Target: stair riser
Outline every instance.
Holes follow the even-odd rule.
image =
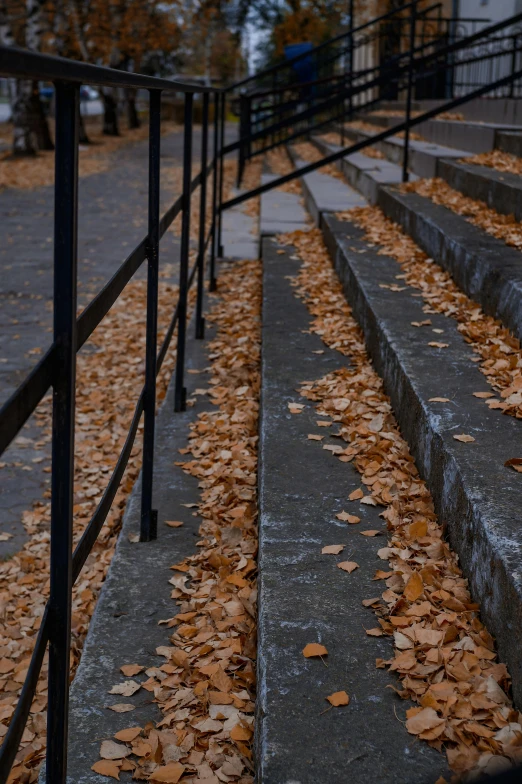
[[[440,160],[437,173],[454,189],[475,200],[483,201],[490,207],[502,214],[508,215],[513,214],[517,221],[522,220],[522,186],[517,187],[505,182],[493,179],[493,177],[482,175],[479,171],[475,172],[468,171],[462,166],[458,166],[446,160]]]
[[[522,133],[518,134],[505,132],[498,132],[496,139],[496,146],[499,150],[522,158]]]
[[[469,224],[461,227],[465,232],[459,237],[449,236],[440,225],[409,203],[412,199],[387,188],[381,188],[378,204],[388,218],[399,224],[408,235],[431,257],[450,273],[456,284],[471,298],[478,302],[486,313],[500,319],[522,342],[522,277],[518,271],[517,262],[518,251],[506,248],[501,241],[489,238],[488,247],[477,248],[477,237],[479,230]],[[429,203],[422,206],[429,209],[433,207],[437,214],[441,209]],[[502,264],[503,253],[513,262]],[[420,204],[425,201],[420,197],[416,197]],[[466,242],[472,237],[475,241]],[[465,231],[469,227],[468,237]]]
[[[323,216],[323,230],[348,301],[364,333],[367,348],[377,371],[382,378],[403,436],[409,444],[420,472],[430,488],[439,517],[445,524],[452,546],[459,555],[464,570],[469,579],[474,599],[481,603],[481,614],[489,629],[497,638],[501,657],[507,663],[513,678],[515,700],[522,705],[522,661],[520,655],[522,640],[522,593],[517,564],[520,544],[505,537],[503,523],[495,519],[492,511],[475,490],[477,481],[469,461],[462,463],[448,433],[441,435],[438,417],[432,414],[421,389],[423,370],[411,362],[415,359],[405,346],[403,333],[394,333],[386,319],[386,311],[378,301],[380,294],[371,291],[371,286],[378,286],[375,280],[378,257],[372,260],[374,283],[369,285],[361,266],[368,265],[369,257],[355,259],[349,256],[335,229],[336,221],[330,216]],[[508,432],[506,448],[514,448],[516,422],[496,422],[502,431]],[[486,412],[483,419],[492,421],[492,412]]]
[[[374,205],[377,203],[380,184],[367,173],[354,165],[349,160],[343,159],[336,163],[337,168],[342,172],[347,182],[367,199],[370,204]],[[324,144],[320,140],[316,140],[316,144],[320,151],[325,155],[331,153],[331,148]],[[314,215],[314,209],[310,210]]]

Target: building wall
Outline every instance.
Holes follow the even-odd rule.
[[[483,20],[487,24],[486,20],[491,20],[491,24],[497,22],[522,11],[522,2],[519,0],[460,0],[459,5],[459,18],[475,18]]]

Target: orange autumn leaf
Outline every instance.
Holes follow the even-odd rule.
[[[410,577],[407,582],[403,593],[404,597],[408,600],[412,602],[416,601],[420,597],[424,590],[424,586],[422,578],[419,572],[414,572]]]
[[[341,562],[337,564],[338,568],[349,573],[353,572],[355,569],[359,568],[359,564],[353,561],[344,561],[346,562]]]
[[[303,654],[306,658],[317,657],[323,656],[328,654],[326,647],[321,644],[317,643],[308,643],[303,650]]]
[[[101,775],[114,778],[114,779],[119,780],[120,769],[120,765],[112,760],[99,760],[91,766],[91,770]]]
[[[340,691],[334,693],[326,698],[332,706],[336,707],[341,706],[348,705],[350,701],[349,695],[344,691]]]

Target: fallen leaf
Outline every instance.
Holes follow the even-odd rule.
[[[367,629],[365,630],[366,634],[370,636],[379,637],[383,636],[384,633],[382,629],[378,627],[375,628]]]
[[[362,490],[360,488],[358,489],[353,491],[348,497],[350,501],[357,500],[363,498],[364,494]]]
[[[144,667],[136,664],[129,664],[127,665],[120,666],[120,670],[126,677],[130,677],[138,674],[144,670]]]
[[[315,434],[308,434],[307,438],[309,439],[307,440],[322,441],[324,438],[324,436],[319,435]]]
[[[424,586],[422,578],[419,572],[414,572],[409,578],[404,589],[403,596],[409,601],[414,602],[422,594],[424,590]]]
[[[181,521],[165,521],[165,525],[166,525],[173,528],[178,528],[183,526],[185,522]]]
[[[114,712],[121,713],[128,712],[133,710],[137,707],[132,704],[119,703],[106,707]]]
[[[486,399],[494,396],[494,393],[490,392],[476,392],[472,394],[474,396],[481,399]]]
[[[345,546],[343,545],[331,545],[323,547],[321,553],[324,554],[331,554],[335,555],[339,554],[343,550]]]
[[[0,541],[7,541],[12,538],[13,538],[13,534],[9,533],[2,532],[1,534],[0,532]]]
[[[348,705],[350,701],[349,695],[344,691],[340,691],[334,693],[326,698],[332,706],[336,707],[346,705]]]
[[[522,458],[512,458],[508,460],[504,463],[505,468],[506,467],[510,467],[521,466],[522,464]]]
[[[349,573],[353,572],[355,569],[359,568],[359,566],[356,562],[352,561],[344,561],[346,562],[341,562],[337,564],[337,567]]]
[[[432,708],[428,707],[422,709],[409,717],[406,722],[406,727],[409,733],[412,734],[417,735],[428,730],[433,729],[442,723],[444,723],[444,719],[439,717],[435,710]],[[418,709],[412,709],[416,711]]]
[[[373,506],[377,506],[377,501],[371,496],[364,496],[360,501],[361,504],[369,505]]]
[[[416,327],[429,326],[432,324],[431,320],[429,319],[420,322],[416,321],[412,321],[411,324],[412,325]]]
[[[116,739],[125,742],[130,742],[134,740],[141,732],[142,728],[138,726],[126,729],[117,732],[114,736]]]
[[[346,522],[350,524],[356,524],[360,522],[361,518],[350,514],[344,511],[340,513],[335,515],[337,519]]]
[[[288,403],[288,408],[292,414],[300,414],[304,408],[304,404],[296,403]]]
[[[185,771],[185,767],[178,762],[171,762],[164,766],[157,767],[155,771],[151,774],[148,780],[152,782],[161,782],[165,784],[177,784],[177,783]]]
[[[442,349],[443,348],[449,347],[449,344],[441,342],[433,341],[432,341],[428,343],[429,346],[438,348]]]
[[[113,761],[107,760],[100,760],[95,763],[91,766],[91,770],[101,775],[114,778],[114,779],[119,780],[120,766]]]
[[[141,684],[137,683],[137,681],[129,680],[122,683],[114,685],[109,692],[111,694],[120,694],[123,696],[131,696],[137,692],[141,688]]]
[[[376,529],[369,529],[371,530],[362,531],[358,532],[364,536],[369,537],[373,537],[377,536],[381,534],[381,531],[380,531]]]
[[[232,740],[237,741],[249,741],[252,736],[252,732],[250,729],[238,724],[234,726],[230,732],[230,736]]]
[[[100,758],[107,760],[112,760],[121,759],[131,754],[131,750],[127,746],[120,743],[117,743],[111,740],[105,740],[101,742],[100,753]]]
[[[439,402],[443,403],[450,402],[450,399],[442,397],[431,397],[433,398],[429,398],[429,402]]]
[[[321,644],[317,643],[311,643],[307,644],[303,650],[303,655],[307,658],[323,656],[328,654],[326,647]]]
[[[474,442],[475,438],[469,435],[465,434],[459,434],[457,435],[453,435],[454,439],[461,442],[466,443]]]

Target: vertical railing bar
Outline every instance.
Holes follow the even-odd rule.
[[[207,178],[208,133],[209,97],[208,93],[204,93],[203,98],[202,133],[201,144],[201,174],[200,197],[200,208],[198,256],[196,318],[195,333],[196,339],[203,339],[205,324],[203,313],[204,279],[205,238],[206,230],[206,210]]]
[[[67,757],[72,583],[72,571],[74,468],[74,441],[76,362],[77,254],[79,86],[57,82],[56,87],[56,145],[55,170],[54,247],[54,340],[59,352],[53,386],[51,532],[50,554],[49,649],[46,780],[53,784],[65,784],[67,772]]]
[[[219,259],[223,257],[222,234],[222,213],[221,206],[223,202],[224,174],[224,158],[223,151],[225,139],[225,124],[226,102],[226,94],[224,91],[221,96],[220,117],[220,163],[219,168],[220,172],[219,177],[219,200],[218,223],[218,237],[217,250]]]
[[[149,173],[148,196],[148,232],[146,252],[147,258],[147,303],[146,328],[143,450],[141,508],[140,541],[148,542],[157,539],[157,510],[152,509],[156,403],[156,364],[158,321],[159,245],[160,201],[160,156],[161,134],[161,91],[149,90]]]
[[[183,160],[183,195],[182,226],[180,250],[180,271],[179,276],[178,327],[176,365],[175,372],[174,409],[177,413],[186,409],[186,390],[184,386],[184,372],[186,337],[188,286],[188,275],[190,244],[191,175],[192,159],[193,93],[186,93],[184,104],[184,137]]]
[[[218,138],[219,124],[220,98],[220,94],[216,92],[214,103],[214,127],[213,158],[214,162],[213,169],[212,198],[212,228],[211,253],[209,271],[209,291],[216,291],[216,282],[215,267],[216,251],[217,233],[216,229],[218,216],[217,213],[217,202],[218,166],[219,162],[218,158],[219,142]]]
[[[414,3],[411,8],[409,43],[409,62],[407,92],[406,123],[404,142],[402,179],[403,184],[408,182],[409,176],[408,172],[410,131],[411,111],[413,84],[414,54],[416,22],[416,4]]]

